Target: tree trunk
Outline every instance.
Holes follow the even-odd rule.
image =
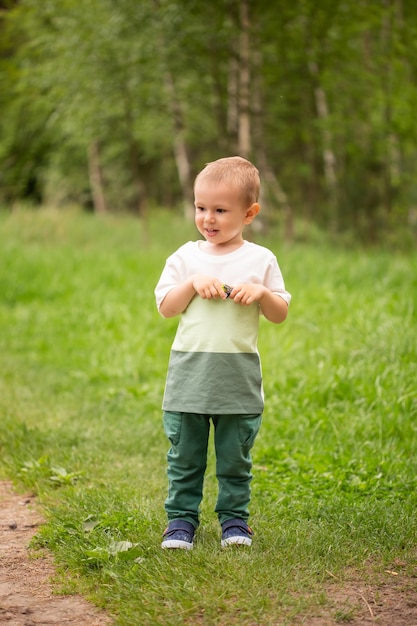
[[[333,139],[331,131],[329,127],[329,112],[326,94],[320,82],[319,68],[313,57],[313,53],[310,49],[309,54],[308,67],[313,84],[315,104],[317,115],[320,123],[322,154],[324,174],[327,191],[330,228],[333,233],[337,232],[339,226],[339,222],[338,211],[339,213],[336,167],[336,158],[333,149]]]
[[[329,113],[326,94],[320,83],[318,66],[314,61],[310,59],[309,64],[309,70],[314,82],[314,92],[317,115],[319,119],[323,122],[322,127],[322,135],[323,157],[325,180],[332,200],[336,198],[337,183],[336,170],[336,160],[333,148],[333,143],[332,134],[328,126]]]
[[[129,151],[131,174],[133,184],[136,190],[137,211],[140,218],[146,218],[147,214],[147,206],[145,185],[144,184],[141,176],[138,156],[139,150],[136,142],[132,139],[129,144]]]
[[[228,74],[227,97],[227,130],[231,149],[233,153],[238,152],[237,143],[239,120],[238,102],[239,84],[239,72],[238,53],[236,49],[236,45],[233,45],[229,59]]]
[[[388,216],[391,212],[392,206],[392,173],[395,160],[397,141],[392,129],[392,58],[393,32],[391,0],[384,0],[385,10],[381,31],[382,63],[381,69],[382,91],[384,98],[384,137],[383,141],[384,145],[384,188],[383,199],[384,211]]]
[[[219,148],[223,154],[226,154],[230,148],[232,134],[229,131],[229,126],[228,119],[229,109],[225,107],[223,102],[224,98],[224,85],[221,79],[218,66],[218,56],[216,56],[216,48],[212,41],[209,43],[209,54],[210,72],[213,89],[213,115],[217,125],[217,139]]]
[[[92,196],[94,211],[102,214],[107,212],[107,205],[104,192],[102,172],[101,169],[100,160],[99,145],[97,140],[95,140],[90,143],[88,150],[88,161],[89,179]]]
[[[239,155],[246,158],[250,158],[251,148],[250,107],[250,63],[249,0],[242,0],[239,7],[240,36],[239,43],[239,102],[238,106],[239,114],[238,137],[238,149]]]
[[[294,236],[294,220],[293,211],[287,196],[282,187],[268,160],[265,148],[266,143],[264,135],[263,114],[263,91],[261,67],[262,67],[262,53],[260,47],[255,42],[255,51],[253,55],[254,67],[254,73],[252,95],[253,125],[253,139],[256,164],[259,169],[262,178],[265,184],[261,188],[267,187],[273,198],[277,203],[284,216],[284,237],[287,241],[291,241]],[[266,204],[265,209],[266,217],[268,217],[268,208]]]
[[[170,71],[166,53],[165,36],[163,28],[159,28],[158,41],[162,56],[162,70],[164,86],[168,101],[168,105],[171,115],[173,127],[173,151],[183,198],[184,215],[186,219],[192,219],[194,214],[194,204],[193,183],[191,173],[191,168],[185,138],[185,127],[182,104],[178,96],[172,72]],[[153,0],[154,7],[157,12],[160,8],[160,4],[159,0]]]
[[[185,125],[183,120],[183,116],[181,103],[177,96],[175,86],[171,72],[167,68],[165,71],[164,82],[172,117],[174,134],[173,145],[174,154],[180,183],[182,192],[184,208],[184,215],[186,219],[192,219],[194,212],[194,204],[193,187],[191,175],[191,169],[185,139]]]

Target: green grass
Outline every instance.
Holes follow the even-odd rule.
[[[251,522],[256,534],[251,551],[222,550],[219,546],[219,531],[213,511],[216,494],[213,455],[211,450],[201,520],[195,550],[191,553],[160,551],[160,535],[165,523],[163,505],[166,489],[165,462],[167,446],[162,427],[160,406],[169,351],[177,321],[161,319],[155,309],[153,290],[166,256],[184,241],[195,236],[193,227],[160,213],[150,222],[150,242],[145,246],[139,222],[132,218],[97,218],[72,212],[21,212],[0,215],[0,472],[21,487],[36,490],[48,521],[36,538],[36,545],[53,551],[61,573],[59,589],[69,593],[80,591],[115,615],[115,625],[285,625],[327,603],[323,585],[335,576],[342,579],[347,569],[365,573],[370,563],[383,568],[400,557],[408,574],[417,574],[415,513],[417,501],[417,255],[294,245],[286,248],[276,239],[262,242],[276,251],[293,300],[287,322],[278,328],[262,320],[260,342],[267,402],[262,429],[254,450],[254,478]],[[346,607],[333,609],[332,619],[340,621]]]

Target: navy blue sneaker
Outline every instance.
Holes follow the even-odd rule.
[[[182,549],[191,550],[193,547],[193,540],[195,529],[191,523],[180,519],[171,520],[163,534],[163,540],[161,546],[164,550],[166,548],[175,549]]]
[[[242,545],[251,546],[253,533],[252,529],[248,526],[244,520],[235,518],[228,520],[222,524],[222,535],[221,546],[226,547],[230,545]]]

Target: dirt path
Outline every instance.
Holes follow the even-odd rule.
[[[335,626],[339,624],[347,624],[351,626],[367,626],[373,624],[379,626],[417,626],[417,583],[415,578],[402,576],[398,572],[384,571],[381,575],[375,576],[367,583],[353,579],[342,584],[330,585],[325,589],[328,602],[325,609],[317,614],[317,616],[308,617],[301,623],[305,626]]]
[[[17,495],[13,492],[11,483],[0,480],[0,624],[12,626],[110,626],[112,620],[78,595],[64,596],[54,595],[50,579],[55,574],[51,558],[45,556],[31,560],[29,554],[28,546],[42,520],[35,508],[31,507],[34,499],[32,495]]]
[[[52,559],[46,556],[30,560],[28,545],[42,521],[33,504],[35,498],[31,495],[22,496],[14,493],[10,482],[0,481],[0,624],[10,626],[110,626],[113,620],[79,596],[55,596],[50,580],[54,574]],[[332,626],[343,623],[353,626],[366,626],[371,623],[380,626],[417,626],[417,571],[414,577],[406,576],[403,563],[395,561],[389,569],[370,569],[366,582],[357,579],[354,572],[348,580],[342,583],[335,580],[324,589],[328,602],[325,607],[314,615],[295,619],[294,625],[315,626]]]

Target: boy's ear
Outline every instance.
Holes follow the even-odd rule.
[[[260,207],[259,203],[253,203],[246,211],[244,223],[246,224],[250,224],[255,218],[259,212],[260,211]]]

